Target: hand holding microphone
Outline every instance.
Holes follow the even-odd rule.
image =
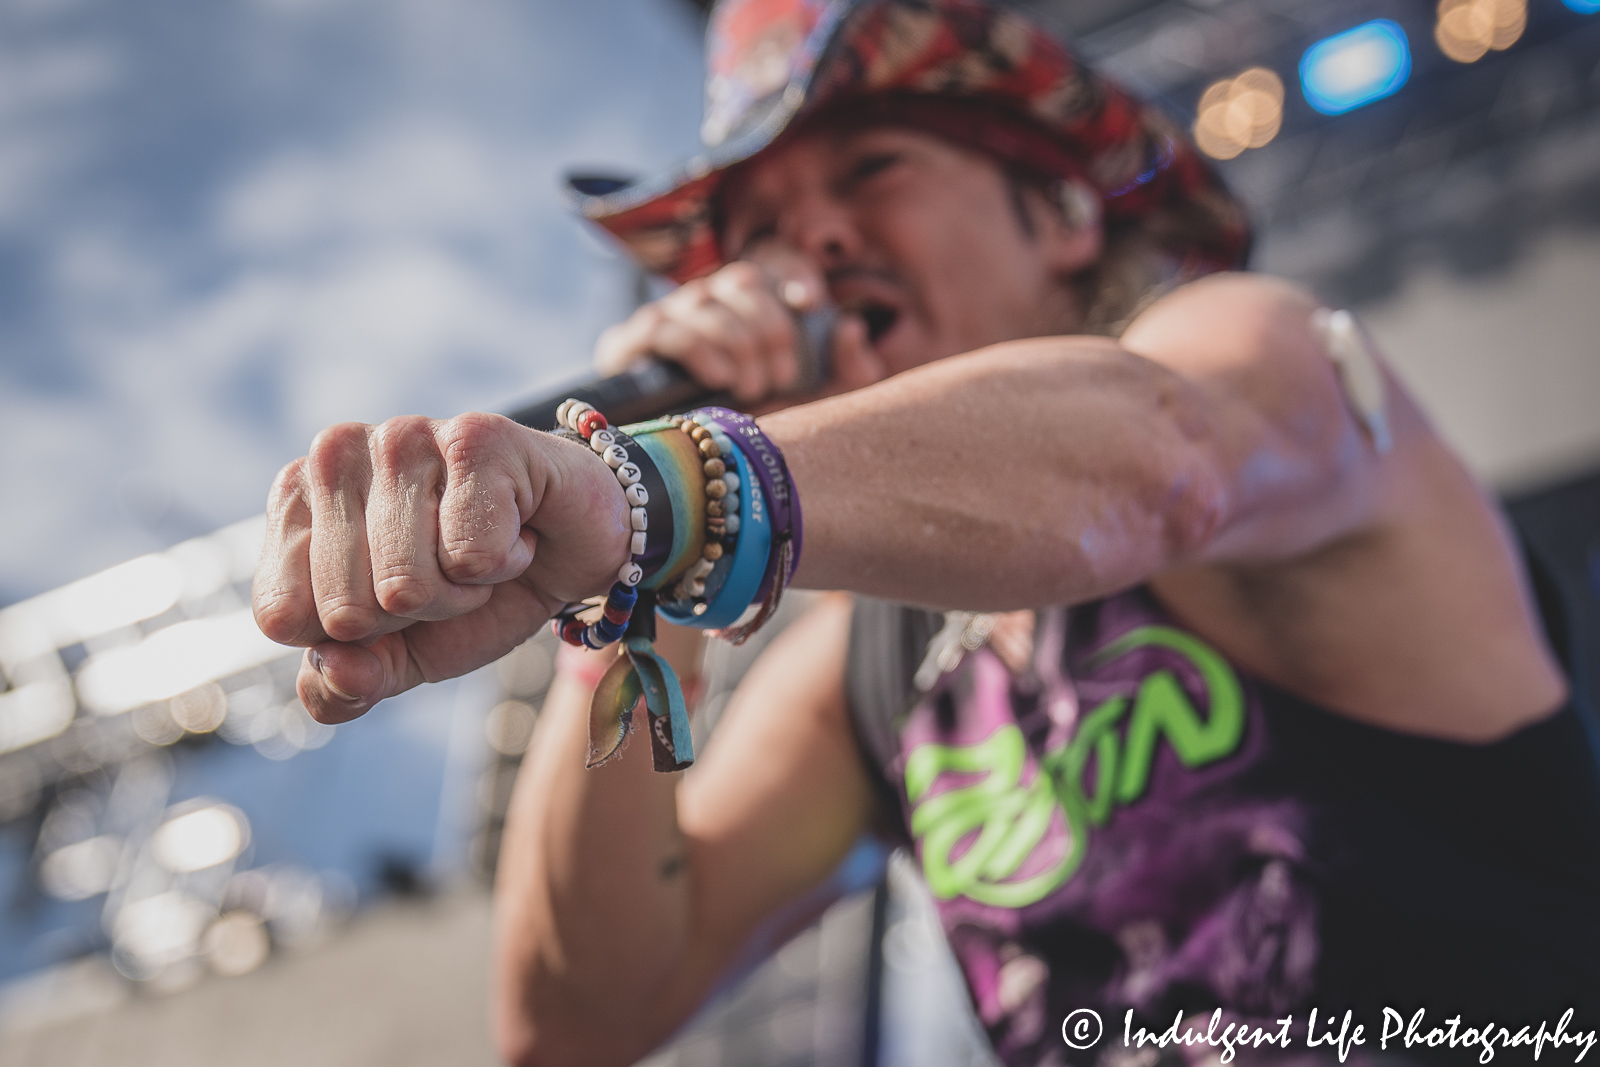
[[[714,402],[753,411],[767,410],[866,385],[886,375],[867,343],[866,326],[857,315],[839,314],[830,304],[824,279],[809,262],[770,243],[756,259],[736,262],[684,285],[604,332],[597,345],[596,364],[603,377],[563,388],[560,396],[519,409],[511,417],[534,428],[549,429],[559,400],[570,396],[589,402],[619,424]]]

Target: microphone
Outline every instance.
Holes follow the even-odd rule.
[[[507,413],[512,420],[538,430],[549,430],[556,426],[556,410],[563,401],[570,398],[589,403],[613,425],[625,425],[705,406],[723,406],[737,409],[739,405],[728,392],[709,389],[691,377],[679,364],[651,355],[619,374],[604,377],[589,374],[544,397]],[[801,393],[817,388],[828,378],[829,346],[838,311],[829,305],[795,315],[796,355],[800,372],[791,393]]]

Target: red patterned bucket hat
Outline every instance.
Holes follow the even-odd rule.
[[[896,121],[931,129],[1047,176],[1078,179],[1100,193],[1106,224],[1138,220],[1152,223],[1152,236],[1187,274],[1241,268],[1248,254],[1250,235],[1245,213],[1182,130],[1160,110],[1137,100],[1079,63],[1055,36],[1021,13],[984,0],[723,0],[713,12],[708,37],[707,111],[701,134],[707,151],[666,175],[634,184],[610,178],[573,177],[571,183],[578,211],[615,235],[644,267],[680,282],[711,272],[724,262],[712,207],[729,168],[750,159],[824,109],[831,116]]]

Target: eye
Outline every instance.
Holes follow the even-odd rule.
[[[738,245],[735,258],[742,258],[752,249],[761,242],[775,238],[777,234],[777,226],[776,221],[770,221],[748,231]]]
[[[845,181],[847,186],[858,185],[883,172],[900,162],[902,156],[896,152],[878,152],[863,156],[848,170]]]

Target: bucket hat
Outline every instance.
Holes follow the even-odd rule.
[[[729,169],[754,158],[819,114],[896,122],[931,129],[1042,175],[1077,180],[1099,194],[1107,227],[1133,221],[1149,223],[1152,237],[1185,274],[1241,268],[1247,257],[1251,237],[1245,212],[1180,127],[1161,110],[1132,96],[1079,62],[1058,37],[1019,10],[984,0],[724,0],[712,12],[708,34],[708,72],[702,153],[667,173],[641,182],[578,175],[569,180],[576,210],[617,237],[643,267],[680,283],[713,271],[723,263],[714,205]]]

